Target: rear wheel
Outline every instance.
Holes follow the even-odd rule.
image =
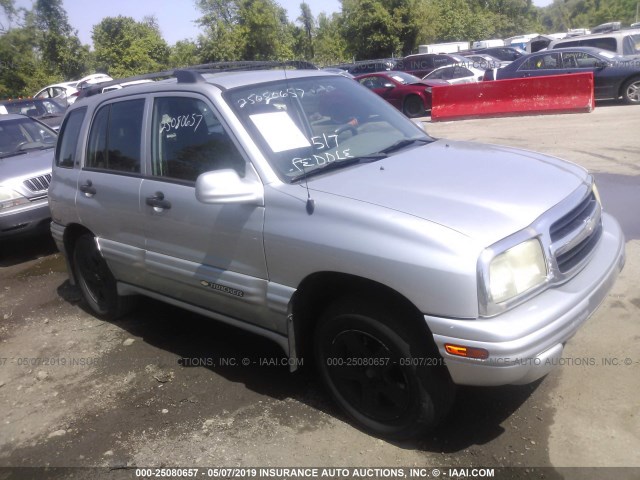
[[[367,430],[376,435],[399,440],[418,437],[436,425],[447,413],[453,398],[453,386],[443,365],[441,357],[430,348],[426,332],[420,332],[403,322],[396,311],[392,311],[387,306],[353,298],[338,301],[329,307],[318,324],[315,337],[315,357],[323,380],[335,400],[345,412]]]
[[[629,80],[623,85],[622,89],[622,93],[623,101],[628,104],[640,104],[640,77],[636,77]]]
[[[411,95],[405,99],[403,109],[405,115],[411,118],[420,117],[425,115],[425,109],[423,101],[420,97],[415,95]]]
[[[73,251],[73,266],[76,280],[81,291],[84,302],[93,312],[96,316],[106,319],[115,319],[129,311],[132,301],[131,297],[118,295],[116,281],[98,248],[95,237],[90,234],[84,234],[77,239]]]

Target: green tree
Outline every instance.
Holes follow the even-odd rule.
[[[392,15],[385,7],[380,0],[342,0],[343,34],[348,40],[347,51],[359,60],[389,57],[397,55],[401,52],[402,43],[399,37],[397,25]]]
[[[317,18],[317,27],[314,42],[314,61],[320,65],[328,65],[342,63],[350,60],[347,52],[347,42],[345,38],[342,34],[342,15],[338,13],[334,13],[330,16],[324,13],[320,13]]]
[[[295,34],[296,38],[296,53],[306,59],[310,60],[314,58],[314,40],[316,27],[315,20],[307,3],[303,2],[300,6],[301,13],[297,20],[301,25],[301,28],[296,28]]]
[[[204,61],[239,60],[287,59],[293,56],[293,28],[287,19],[285,10],[273,0],[199,0],[196,4],[204,14],[197,22],[205,29],[205,33],[199,37]]]
[[[25,28],[13,28],[0,36],[0,98],[24,96],[35,93],[42,78],[39,68],[39,62],[35,53],[37,45],[35,36],[32,30]]]
[[[75,78],[85,73],[89,48],[82,45],[77,35],[77,31],[73,29],[69,23],[66,11],[62,5],[62,0],[36,0],[32,14],[28,17],[28,21],[33,22],[37,33],[37,46],[45,69],[48,74],[54,76],[59,76],[65,79]]]
[[[171,68],[175,68],[198,64],[201,63],[200,50],[199,46],[195,41],[188,40],[177,41],[174,46],[170,47],[170,51],[168,65]]]
[[[108,73],[114,77],[124,77],[162,70],[166,67],[169,60],[170,49],[161,34],[153,17],[148,18],[142,22],[138,22],[130,17],[119,16],[105,18],[93,28],[92,37],[94,45],[97,69]]]

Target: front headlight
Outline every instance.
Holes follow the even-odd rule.
[[[0,213],[4,212],[10,209],[24,205],[29,203],[29,200],[20,194],[13,190],[9,188],[0,186]]]
[[[602,209],[602,204],[600,195],[597,187],[595,181],[594,181],[592,185],[592,190],[595,198],[597,202],[600,206]]]
[[[547,275],[546,263],[540,243],[537,239],[530,239],[496,256],[489,265],[489,300],[494,303],[502,303],[520,295],[545,282]]]
[[[537,237],[531,238],[531,232],[521,232],[514,238],[506,239],[484,250],[478,262],[478,274],[479,314],[484,317],[490,317],[503,312],[516,305],[545,286],[548,280],[547,261],[540,241]]]

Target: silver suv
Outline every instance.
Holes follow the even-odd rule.
[[[280,70],[215,73],[177,71],[174,78],[81,99],[70,108],[61,129],[50,191],[53,236],[68,261],[71,281],[79,285],[87,305],[99,317],[114,318],[124,313],[133,294],[146,295],[259,334],[276,341],[290,358],[313,357],[322,378],[337,403],[361,425],[381,437],[400,438],[419,436],[447,414],[456,385],[527,384],[545,375],[562,354],[564,344],[588,318],[608,292],[624,262],[624,238],[618,223],[603,211],[593,177],[579,166],[540,154],[495,146],[433,139],[389,104],[352,80],[329,72]]]
[[[5,239],[25,236],[40,232],[47,232],[50,221],[50,214],[47,198],[47,190],[50,182],[54,148],[57,140],[57,134],[45,125],[27,116],[16,114],[2,114],[0,118],[0,241]]]

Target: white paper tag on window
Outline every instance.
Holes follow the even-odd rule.
[[[311,146],[308,140],[292,120],[287,112],[268,112],[249,116],[262,135],[267,142],[272,151],[275,153]]]

